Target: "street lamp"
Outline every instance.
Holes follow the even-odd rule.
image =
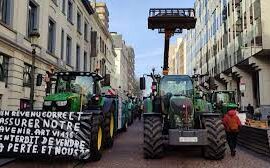
[[[31,80],[30,97],[30,110],[33,111],[34,103],[34,90],[35,82],[34,84],[35,78],[35,69],[36,53],[36,48],[38,47],[40,34],[39,33],[37,29],[34,29],[29,35],[31,43],[32,51],[32,56],[31,73]]]

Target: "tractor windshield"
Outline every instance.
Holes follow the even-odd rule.
[[[221,103],[221,102],[224,103],[235,103],[235,101],[234,92],[216,92],[214,95],[214,102]]]
[[[92,76],[58,76],[57,80],[57,84],[56,91],[58,93],[66,92],[70,92],[74,93],[83,94],[87,96],[91,96],[94,92],[94,80]]]
[[[193,86],[191,78],[188,76],[172,75],[168,75],[170,76],[164,76],[161,81],[160,86],[160,91],[161,96],[164,96],[170,94],[176,96],[181,96],[192,97],[193,93]]]

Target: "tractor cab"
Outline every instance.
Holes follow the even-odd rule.
[[[185,75],[167,75],[162,78],[160,83],[160,87],[161,105],[164,108],[163,113],[167,114],[170,121],[170,128],[185,127],[192,127],[192,121],[194,112],[192,107],[193,101],[193,86],[192,81],[190,77]]]
[[[217,111],[221,112],[223,115],[227,113],[229,110],[233,109],[237,109],[238,107],[238,106],[235,99],[235,92],[233,91],[214,91],[212,94],[212,98],[213,108]]]
[[[45,111],[80,111],[87,105],[89,101],[94,102],[98,104],[100,97],[99,92],[100,94],[100,83],[99,81],[103,79],[101,76],[95,73],[85,72],[60,72],[55,74],[52,80],[51,89],[51,94],[50,94],[44,98],[44,102],[43,109]]]

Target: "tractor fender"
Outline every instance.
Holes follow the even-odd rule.
[[[152,116],[155,116],[162,117],[162,115],[163,114],[154,112],[150,112],[148,113],[144,113],[143,116],[144,118]]]
[[[195,121],[196,119],[199,124],[199,127],[202,128],[203,128],[205,120],[205,119],[210,118],[217,118],[222,119],[222,114],[220,113],[214,112],[216,113],[202,112],[199,112],[195,113]]]
[[[104,98],[103,111],[104,114],[108,112],[109,112],[110,109],[113,104],[114,106],[114,102],[115,102],[113,98]]]
[[[92,113],[94,115],[98,115],[102,114],[102,111],[99,109],[86,109],[88,110],[84,110],[84,112]]]
[[[222,114],[220,113],[214,112],[216,113],[203,112],[199,112],[199,115],[202,117],[207,118],[212,117],[217,118],[221,118],[222,116]]]

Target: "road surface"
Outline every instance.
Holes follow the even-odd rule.
[[[90,162],[86,163],[70,162],[65,161],[61,162],[57,161],[42,161],[44,162],[36,161],[16,161],[5,166],[5,168],[71,168],[75,167],[92,168],[270,168],[270,158],[265,157],[261,155],[256,154],[250,151],[240,148],[237,149],[237,154],[235,157],[231,157],[228,150],[227,150],[225,158],[221,161],[214,161],[206,160],[201,157],[201,152],[196,148],[182,148],[172,149],[166,152],[165,158],[158,160],[147,160],[143,159],[143,127],[142,122],[136,121],[132,126],[128,128],[128,132],[118,135],[115,141],[113,148],[109,150],[104,151],[102,159],[98,162]]]

